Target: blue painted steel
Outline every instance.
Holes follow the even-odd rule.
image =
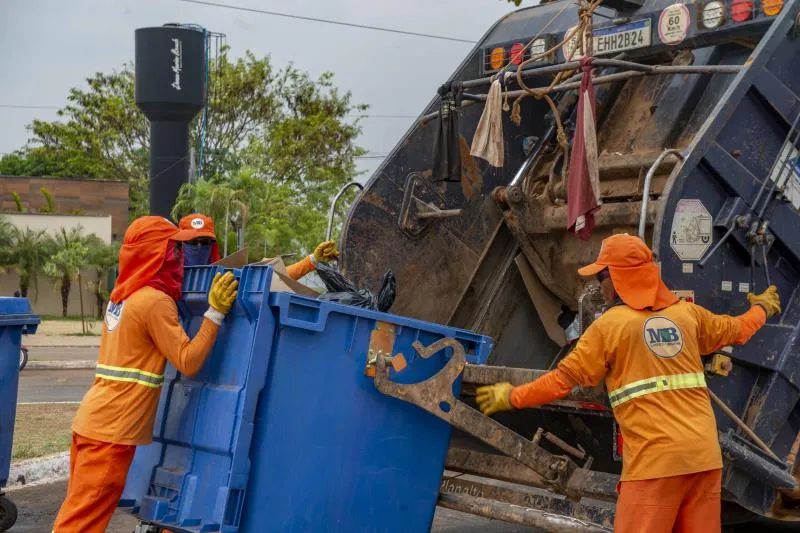
[[[0,488],[5,486],[8,479],[11,457],[19,378],[19,362],[21,338],[22,333],[31,334],[35,332],[40,321],[38,316],[32,313],[30,304],[26,298],[14,298],[0,297]]]
[[[271,268],[250,265],[242,270],[239,297],[221,332],[213,353],[199,375],[190,379],[169,368],[159,406],[153,445],[138,449],[121,504],[133,508],[142,520],[185,532],[338,531],[424,532],[431,524],[450,433],[450,425],[417,408],[379,393],[364,372],[372,332],[378,320],[396,326],[394,353],[405,353],[409,367],[394,379],[415,383],[432,375],[444,365],[450,353],[440,353],[426,360],[417,357],[410,345],[417,340],[427,345],[445,336],[461,340],[472,363],[484,363],[491,349],[491,339],[458,329],[286,293],[268,293]],[[188,268],[180,309],[188,332],[196,331],[205,308],[205,293],[216,268]]]
[[[748,68],[743,69],[715,99],[715,107],[687,150],[687,160],[678,174],[672,179],[656,226],[654,247],[661,259],[662,275],[672,289],[694,290],[696,302],[716,312],[736,314],[747,309],[746,292],[763,292],[767,284],[762,248],[747,234],[753,222],[769,224],[764,235],[775,239],[766,249],[770,281],[777,286],[783,299],[783,315],[773,318],[747,345],[733,348],[734,372],[727,378],[710,378],[709,385],[782,459],[786,457],[800,430],[800,361],[798,341],[800,329],[800,213],[788,201],[768,194],[771,182],[768,178],[800,109],[800,69],[795,68],[800,57],[800,41],[793,35],[800,1],[787,2],[783,10],[752,53],[729,49],[726,53],[743,55],[735,61],[740,63],[749,55]],[[733,227],[725,244],[707,260],[706,266],[686,276],[682,262],[671,249],[669,237],[677,203],[682,199],[699,199],[715,219],[713,242],[718,242]],[[724,488],[738,503],[759,514],[767,514],[776,502],[776,492],[747,471],[746,466],[727,461]],[[736,430],[734,423],[719,411],[716,418],[721,431]],[[742,228],[736,224],[736,216],[749,217]],[[756,204],[762,182],[766,181],[766,190]],[[762,217],[757,216],[765,202],[770,202]],[[788,179],[800,181],[796,171]]]

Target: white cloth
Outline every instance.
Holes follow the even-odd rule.
[[[500,80],[495,80],[491,84],[483,112],[475,133],[470,151],[470,155],[484,159],[491,165],[498,168],[504,165],[504,143],[502,123],[502,90]]]

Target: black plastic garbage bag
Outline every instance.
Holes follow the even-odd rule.
[[[357,287],[334,268],[324,263],[319,263],[316,270],[326,287],[328,291],[318,298],[322,300],[332,301],[348,305],[382,311],[388,311],[394,302],[396,293],[396,280],[390,269],[384,275],[382,286],[377,296],[368,289],[361,289]]]

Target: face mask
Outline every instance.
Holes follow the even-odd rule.
[[[211,244],[197,245],[187,243],[183,248],[184,256],[184,266],[202,266],[210,264],[210,257],[212,245]]]

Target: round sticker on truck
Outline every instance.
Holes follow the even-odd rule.
[[[682,42],[687,36],[691,18],[688,8],[683,3],[676,3],[665,8],[662,12],[659,19],[659,37],[664,44],[672,45],[676,45]]]

